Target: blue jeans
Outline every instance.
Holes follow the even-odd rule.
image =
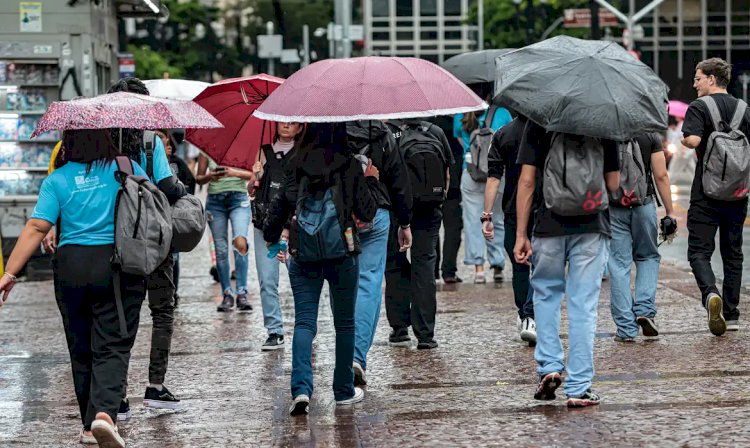
[[[484,195],[486,183],[479,183],[474,181],[466,170],[464,171],[461,180],[461,190],[465,256],[464,265],[483,265],[485,261],[485,252],[486,250],[491,267],[504,267],[505,262],[504,247],[504,213],[502,207],[503,185],[500,186],[492,211],[495,236],[491,242],[487,242],[482,233],[482,226],[480,220],[484,205]]]
[[[635,318],[640,316],[653,318],[656,314],[655,298],[660,264],[660,256],[657,245],[657,219],[655,202],[631,209],[610,207],[610,217],[612,237],[610,244],[610,256],[608,264],[610,273],[611,299],[611,313],[617,328],[617,335],[621,337],[634,337],[638,335],[639,329]],[[636,265],[635,298],[631,292],[631,271],[634,260]]]
[[[268,258],[268,249],[265,243],[262,231],[254,227],[254,243],[255,259],[258,277],[260,285],[260,296],[264,319],[264,325],[269,335],[275,334],[279,335],[283,335],[283,319],[278,289],[279,287],[279,278],[280,262],[275,258]]]
[[[357,303],[355,317],[355,347],[354,360],[366,370],[366,362],[367,354],[373,342],[374,334],[378,323],[382,300],[382,287],[384,275],[390,226],[390,214],[388,210],[382,208],[377,211],[373,224],[372,230],[366,233],[360,234],[361,253],[359,257],[359,284],[357,294]]]
[[[569,326],[568,374],[563,388],[568,396],[577,397],[582,395],[590,388],[594,373],[593,358],[593,348],[597,319],[597,308],[601,284],[601,279],[607,259],[606,235],[592,233],[559,237],[533,238],[533,265],[531,279],[537,335],[535,354],[538,375],[564,371],[564,354],[559,334],[560,328],[562,297],[566,296]],[[566,281],[566,260],[568,264],[568,276]]]
[[[247,194],[243,192],[224,192],[226,193],[209,194],[207,199],[206,208],[208,215],[209,226],[214,240],[217,268],[223,293],[232,293],[230,274],[229,256],[228,227],[230,221],[232,225],[233,239],[244,238],[249,248],[248,234],[251,217],[250,203]],[[246,253],[241,255],[235,247],[234,252],[236,275],[236,294],[247,294],[248,257]]]
[[[359,271],[357,257],[346,257],[339,260],[310,263],[301,263],[292,258],[289,265],[289,275],[295,303],[295,323],[292,350],[291,392],[293,398],[302,393],[311,398],[313,390],[312,351],[312,341],[317,331],[317,322],[319,303],[324,280],[328,280],[336,337],[333,388],[335,400],[350,399],[354,394],[354,380],[352,366],[354,350],[355,325],[354,320]]]

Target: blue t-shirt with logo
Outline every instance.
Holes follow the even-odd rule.
[[[153,177],[151,180],[156,186],[161,181],[166,178],[172,177],[173,174],[168,161],[163,143],[160,138],[156,138],[156,142],[154,147],[153,162]],[[140,163],[141,167],[145,170],[147,166],[147,159],[145,150],[141,151]]]
[[[454,116],[453,133],[454,137],[458,139],[462,142],[464,149],[464,156],[470,145],[470,138],[471,132],[466,132],[463,127],[462,120],[465,114],[458,114]],[[512,117],[510,113],[506,108],[498,107],[495,111],[492,121],[489,125],[493,132],[497,132],[496,131],[512,121]],[[479,123],[483,123],[487,116],[488,110],[485,110],[481,115],[477,116]]]
[[[117,163],[113,161],[105,165],[97,163],[92,164],[90,171],[86,172],[86,163],[69,162],[49,175],[43,182],[36,206],[31,217],[44,220],[54,224],[61,218],[61,233],[59,246],[70,244],[87,246],[108,245],[114,243],[114,221],[116,198],[120,185],[115,178]],[[146,177],[145,171],[137,164],[133,163],[134,175]]]

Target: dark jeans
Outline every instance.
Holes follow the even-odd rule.
[[[709,293],[721,294],[723,301],[723,315],[728,320],[737,320],[740,314],[738,308],[742,277],[743,247],[743,226],[747,213],[747,202],[734,205],[720,205],[712,201],[695,201],[689,206],[687,227],[689,232],[688,249],[688,259],[702,295],[702,299],[704,306]],[[719,293],[716,283],[716,279],[711,266],[711,258],[715,249],[715,236],[718,228],[720,239],[720,251],[724,269],[723,294]]]
[[[180,265],[180,253],[173,253],[174,261],[173,276],[173,280],[175,291],[176,294],[180,286],[179,285]]]
[[[352,367],[354,352],[355,330],[355,311],[359,274],[358,260],[356,256],[332,261],[309,263],[296,262],[293,257],[289,264],[289,275],[295,303],[295,323],[292,350],[291,392],[294,398],[301,393],[311,397],[313,392],[312,341],[317,331],[317,322],[320,297],[324,281],[328,280],[336,337],[333,388],[335,400],[345,400],[354,396],[354,380]]]
[[[407,259],[406,254],[398,251],[397,224],[393,225],[389,240],[385,277],[386,281],[385,299],[387,316],[390,326],[396,330],[402,330],[411,325],[415,335],[420,342],[432,341],[434,334],[436,307],[436,285],[434,275],[436,259],[436,246],[442,215],[441,209],[422,211],[415,208],[412,223],[413,242],[411,249],[411,262]]]
[[[505,249],[512,264],[512,283],[515,301],[518,310],[518,314],[521,319],[528,318],[534,318],[533,301],[533,290],[530,286],[530,265],[516,263],[513,252],[516,240],[517,225],[515,216],[507,214],[505,214],[504,223],[505,223],[504,242]],[[532,224],[530,223],[527,230],[530,238],[532,234]]]
[[[443,211],[444,240],[442,247],[442,258],[441,269],[443,278],[455,276],[457,272],[457,258],[462,239],[463,223],[460,192],[458,198],[452,199],[447,199],[444,204]]]
[[[173,257],[171,253],[160,266],[147,278],[148,298],[148,303],[151,313],[153,325],[152,332],[149,368],[149,382],[153,384],[163,384],[167,369],[173,331],[175,303],[174,296],[176,290],[173,280],[174,266]]]
[[[125,392],[123,385],[127,374],[130,355],[139,325],[139,314],[145,295],[145,283],[143,278],[121,274],[121,293],[127,332],[124,336],[120,330],[120,323],[114,293],[112,270],[109,260],[112,255],[113,246],[88,246],[66,245],[59,249],[53,260],[56,301],[61,314],[71,361],[74,387],[83,425],[88,430],[97,412],[106,412],[114,421],[121,401]]]

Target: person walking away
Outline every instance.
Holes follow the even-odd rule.
[[[454,163],[451,167],[448,191],[443,207],[443,235],[442,252],[439,237],[436,249],[437,256],[436,265],[436,279],[441,277],[446,284],[460,283],[464,281],[457,275],[457,259],[462,240],[463,223],[461,201],[460,181],[463,167],[461,163]],[[463,160],[464,154],[462,145],[453,134],[453,118],[449,116],[439,116],[429,120],[443,130],[452,152],[454,160]]]
[[[395,228],[400,251],[406,251],[411,247],[412,239],[410,226],[412,202],[410,182],[403,158],[388,127],[381,121],[369,121],[347,122],[347,144],[365,171],[371,161],[379,173],[379,182],[368,183],[378,207],[374,220],[370,222],[357,222],[361,253],[358,258],[359,266],[359,275],[357,297],[357,305],[355,309],[355,349],[353,366],[356,386],[366,385],[367,355],[372,344],[379,318],[382,300],[382,287],[387,256],[389,235],[391,226]]]
[[[470,165],[478,166],[482,152],[486,154],[489,148],[489,140],[494,132],[510,122],[512,118],[507,109],[493,105],[479,117],[473,112],[456,115],[454,119],[454,135],[463,143],[464,155],[462,162],[463,169],[460,183],[464,237],[464,264],[474,266],[475,270],[474,282],[481,284],[486,282],[484,267],[486,251],[493,273],[493,279],[497,282],[502,281],[505,258],[503,251],[504,229],[502,205],[502,195],[498,195],[493,206],[493,225],[498,238],[486,242],[482,235],[482,226],[479,220],[483,211],[486,173],[480,174],[468,169]],[[472,144],[485,146],[472,151]]]
[[[521,172],[521,165],[516,163],[521,143],[524,135],[527,119],[520,115],[494,134],[488,156],[488,177],[485,190],[484,210],[480,219],[484,236],[490,243],[494,238],[493,210],[502,179],[505,174],[504,190],[502,194],[502,207],[504,215],[504,246],[512,265],[512,283],[516,307],[518,311],[517,326],[520,339],[530,344],[536,343],[536,327],[534,319],[533,294],[529,281],[530,269],[529,265],[516,262],[513,254],[516,238],[516,190]],[[528,220],[527,234],[531,234],[533,220]]]
[[[148,302],[153,322],[149,366],[149,382],[144,395],[144,405],[152,408],[180,409],[183,404],[164,386],[173,332],[175,303],[174,298],[176,290],[173,278],[174,260],[171,253],[158,268],[147,278]],[[186,188],[172,173],[162,141],[153,132],[134,129],[111,129],[112,140],[119,143],[121,152],[144,168],[149,178],[165,195],[171,205],[187,194]],[[139,78],[125,78],[112,85],[107,93],[123,91],[149,96],[149,91]],[[117,419],[126,420],[130,417],[129,402],[125,394]],[[126,383],[123,391],[127,391]]]
[[[295,303],[295,324],[292,352],[291,389],[293,400],[290,410],[291,415],[307,414],[313,390],[312,342],[317,332],[317,317],[323,281],[328,280],[336,338],[333,390],[337,405],[350,405],[364,399],[364,391],[355,385],[352,367],[355,341],[355,306],[357,298],[359,242],[355,220],[371,222],[376,217],[377,203],[371,193],[370,184],[377,182],[378,170],[370,163],[364,173],[360,164],[346,145],[346,126],[342,123],[332,124],[310,124],[300,142],[300,146],[288,160],[288,168],[281,191],[272,200],[264,230],[264,238],[268,246],[278,243],[284,228],[294,214],[290,227],[290,254],[289,276]]]
[[[116,417],[125,391],[123,387],[127,375],[129,359],[139,325],[140,310],[146,294],[145,278],[120,273],[121,315],[115,300],[113,268],[109,261],[113,255],[115,239],[115,209],[120,184],[116,179],[118,150],[107,130],[64,131],[60,155],[56,160],[56,170],[44,180],[36,206],[8,261],[5,274],[0,279],[1,304],[6,301],[16,281],[16,277],[54,223],[58,223],[58,244],[53,260],[55,295],[62,319],[71,362],[74,387],[82,424],[80,443],[111,447],[124,447],[125,443],[115,428]],[[133,162],[133,173],[145,177],[147,173]],[[121,331],[121,318],[125,320],[125,333]]]
[[[436,242],[442,219],[442,207],[450,180],[448,171],[454,162],[450,148],[445,135],[439,127],[417,119],[388,121],[388,125],[399,147],[409,174],[413,201],[411,228],[413,235],[410,260],[406,257],[406,252],[395,228],[391,230],[386,266],[386,288],[385,297],[387,318],[392,329],[388,342],[394,346],[411,346],[411,341],[407,330],[410,325],[418,342],[417,349],[435,349],[438,345],[434,337],[436,312],[436,285],[434,274],[436,259]]]
[[[610,195],[610,213],[611,233],[609,265],[611,297],[611,314],[617,328],[614,340],[618,342],[633,342],[641,327],[644,336],[651,337],[658,336],[658,328],[655,323],[656,309],[655,301],[660,263],[660,257],[657,244],[658,229],[656,211],[656,189],[666,209],[666,217],[674,221],[670,184],[662,142],[661,134],[647,133],[620,145],[620,186],[615,194]],[[635,294],[631,293],[631,273],[633,261],[636,267]]]
[[[617,145],[615,141],[557,133],[548,133],[539,125],[529,121],[526,134],[526,144],[522,143],[517,162],[523,165],[517,191],[517,233],[514,255],[518,263],[534,264],[531,279],[537,334],[535,358],[540,379],[534,398],[540,400],[552,400],[562,380],[564,354],[560,337],[560,309],[564,294],[566,298],[569,327],[568,372],[564,388],[568,398],[567,407],[580,407],[600,404],[600,397],[590,389],[594,373],[593,348],[597,319],[597,309],[602,277],[608,254],[607,240],[611,235],[608,210],[607,191],[614,191],[619,187],[620,178]],[[533,233],[533,241],[529,240],[527,231],[537,176],[542,180]]]
[[[731,65],[720,58],[711,58],[697,64],[693,85],[699,98],[690,104],[682,128],[684,146],[695,150],[698,157],[691,192],[687,222],[688,234],[688,258],[702,296],[702,302],[708,313],[708,326],[711,333],[720,337],[725,331],[737,331],[739,327],[739,304],[742,279],[744,221],[747,215],[747,196],[750,177],[750,146],[747,141],[750,130],[750,113],[745,102],[728,94],[726,90],[731,78]],[[711,258],[715,249],[715,236],[718,229],[724,276],[721,294],[716,285],[716,279],[711,264]]]
[[[264,318],[264,323],[268,336],[261,348],[262,351],[270,351],[284,348],[284,341],[283,318],[279,294],[279,268],[280,262],[275,258],[269,258],[268,251],[263,238],[263,226],[271,200],[279,193],[285,174],[286,163],[294,148],[296,140],[304,129],[300,123],[277,123],[277,131],[274,144],[262,146],[258,161],[254,164],[253,171],[257,182],[248,184],[248,189],[252,202],[252,212],[255,260],[260,286],[260,295]]]
[[[184,160],[175,154],[175,149],[178,146],[171,130],[166,129],[156,130],[156,135],[160,138],[165,149],[170,168],[173,174],[186,188],[187,193],[194,195],[196,183],[194,175],[190,170]],[[173,252],[174,263],[173,268],[173,280],[175,292],[174,295],[174,307],[177,308],[179,303],[179,296],[178,292],[179,288],[180,258],[179,252]]]
[[[251,311],[252,307],[247,297],[248,251],[248,235],[251,218],[251,209],[247,189],[247,181],[255,180],[252,172],[230,167],[219,166],[202,153],[199,157],[196,179],[198,185],[208,184],[208,194],[206,204],[209,225],[214,242],[217,270],[222,290],[222,301],[217,307],[217,312],[231,312],[235,306],[235,294],[237,311]],[[231,221],[233,242],[232,243],[235,263],[236,281],[236,290],[232,289],[231,285],[229,257],[228,228]]]

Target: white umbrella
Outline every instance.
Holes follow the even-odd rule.
[[[210,85],[209,83],[198,81],[179,79],[154,79],[152,80],[145,80],[144,83],[152,96],[162,98],[178,100],[192,100]]]

